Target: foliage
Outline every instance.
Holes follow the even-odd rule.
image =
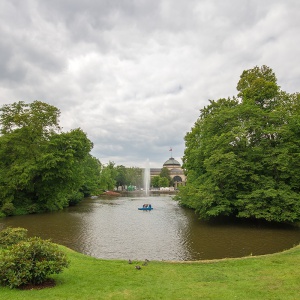
[[[158,188],[156,187],[160,187],[160,176],[153,176],[152,178],[151,176],[151,181],[150,185],[153,187]]]
[[[237,98],[220,99],[216,101],[210,101],[209,105],[201,110],[201,114],[191,131],[185,137],[186,147],[183,160],[187,176],[187,185],[181,188],[178,198],[182,204],[196,209],[201,218],[209,218],[221,215],[232,215],[240,217],[263,219],[270,221],[287,222],[296,222],[300,220],[300,162],[299,158],[300,148],[300,99],[299,94],[288,94],[280,90],[274,72],[267,66],[263,66],[244,71],[237,86],[239,93]]]
[[[10,105],[3,105],[0,109],[1,115],[0,122],[1,128],[0,133],[5,134],[12,133],[19,129],[28,128],[33,132],[36,137],[39,137],[42,133],[43,137],[45,137],[50,135],[55,132],[57,132],[60,128],[58,124],[58,119],[60,114],[59,110],[55,107],[43,102],[39,101],[34,101],[33,103],[27,104],[23,101],[19,101]]]
[[[105,167],[103,164],[100,173],[100,180],[99,185],[100,189],[105,190],[113,190],[116,184],[115,177],[116,179],[117,172],[114,166],[114,164],[113,162],[109,162]]]
[[[162,178],[166,178],[161,181],[161,186],[167,187],[171,185],[172,184],[172,180],[170,174],[170,170],[168,168],[164,167],[161,169],[160,176]]]
[[[102,165],[100,175],[100,186],[102,190],[110,190],[116,187],[122,187],[123,190],[126,185],[136,186],[139,187],[143,186],[143,182],[142,170],[141,168],[133,167],[128,168],[122,165],[115,166],[115,162],[110,162],[106,165]]]
[[[154,188],[164,187],[168,187],[172,185],[172,180],[170,175],[170,171],[168,168],[164,167],[161,170],[160,175],[155,176],[151,178],[151,186],[156,187]]]
[[[169,182],[168,178],[164,177],[160,177],[159,183],[160,187],[169,187],[170,185],[170,180]]]
[[[14,207],[13,203],[9,202],[5,203],[2,206],[1,210],[4,214],[6,216],[11,216],[13,215],[15,210],[15,205]]]
[[[100,182],[101,162],[96,158],[89,154],[88,154],[82,162],[83,174],[83,183],[81,187],[80,192],[83,193],[83,196],[86,197],[93,195],[99,194],[100,190],[99,188]]]
[[[0,146],[0,206],[3,213],[10,216],[18,211],[27,211],[28,213],[57,210],[67,206],[71,203],[78,202],[79,195],[94,192],[99,183],[100,169],[99,162],[89,154],[93,145],[84,132],[80,128],[65,132],[61,132],[58,124],[59,110],[51,105],[38,101],[28,104],[21,101],[10,105],[4,105],[0,110],[0,123],[1,127]]]
[[[126,168],[126,185],[131,185],[139,187],[139,188],[144,186],[143,178],[143,170],[142,168],[134,167],[129,167],[131,168]]]
[[[20,243],[13,245],[10,251],[4,252],[0,264],[0,280],[1,284],[6,285],[13,288],[28,284],[39,284],[45,281],[49,275],[61,273],[64,268],[68,267],[69,263],[65,254],[63,251],[59,250],[58,246],[49,241],[34,237]]]
[[[116,175],[115,179],[117,188],[118,186],[122,186],[122,187],[128,184],[126,178],[126,167],[122,165],[120,165],[116,167]]]
[[[0,247],[5,248],[7,248],[11,246],[27,239],[27,234],[28,230],[24,228],[16,227],[18,228],[7,227],[7,228],[0,231]]]
[[[69,194],[68,200],[69,206],[74,206],[78,204],[84,197],[84,193],[79,191],[74,191],[70,196]]]
[[[120,166],[116,166],[116,175],[115,179],[117,187],[121,186],[123,189],[126,185],[130,185],[140,187],[144,186],[143,185],[143,177],[142,175],[143,169],[135,167],[132,167],[128,168],[122,165],[118,165]]]
[[[151,179],[151,186],[156,188],[163,187],[169,187],[170,181],[169,182],[168,178],[159,176],[158,174],[157,176],[153,176]]]

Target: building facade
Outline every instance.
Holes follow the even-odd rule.
[[[170,176],[174,183],[174,187],[175,189],[180,185],[185,185],[186,179],[186,177],[182,168],[179,162],[172,157],[171,156],[163,165],[163,169],[164,167],[168,169],[170,173]],[[151,168],[150,171],[150,175],[151,177],[158,176],[160,175],[162,168]]]

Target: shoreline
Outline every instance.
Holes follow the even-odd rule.
[[[99,259],[83,254],[64,246],[59,246],[65,251],[70,261],[70,267],[66,269],[60,274],[54,274],[50,276],[56,283],[54,287],[37,290],[31,290],[9,289],[9,287],[0,287],[0,299],[33,300],[46,299],[50,300],[69,299],[79,300],[102,299],[128,299],[137,300],[146,299],[150,300],[163,299],[188,299],[192,300],[205,299],[216,299],[221,300],[242,299],[246,300],[261,299],[273,300],[278,299],[292,300],[298,298],[300,290],[299,286],[300,270],[297,266],[300,254],[300,245],[294,246],[293,248],[272,254],[238,258],[227,258],[220,260],[192,261],[187,262],[167,261],[150,261],[145,264],[140,260],[132,260],[132,264],[125,260],[107,259]]]
[[[159,195],[161,194],[166,195],[175,195],[179,192],[177,190],[173,191],[155,190],[150,190],[148,195],[145,195],[145,192],[143,191],[120,191],[118,192],[122,195],[127,195],[125,196],[131,195],[144,196]]]

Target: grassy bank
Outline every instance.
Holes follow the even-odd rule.
[[[67,249],[68,255],[71,262],[70,267],[61,274],[53,276],[57,283],[56,287],[42,290],[12,290],[0,286],[0,299],[28,300],[39,299],[70,299],[75,300],[90,299],[187,299],[262,299],[266,300],[273,299],[299,299],[300,291],[300,270],[299,266],[300,260],[300,245],[294,248],[281,253],[264,256],[238,259],[227,259],[216,261],[196,262],[188,263],[150,262],[140,270],[135,269],[136,264],[143,264],[139,261],[129,265],[127,261],[107,260],[101,260],[86,256]]]

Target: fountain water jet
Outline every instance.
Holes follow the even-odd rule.
[[[149,195],[150,185],[150,168],[149,159],[147,159],[145,167],[143,176],[144,178],[144,190],[147,197]]]

